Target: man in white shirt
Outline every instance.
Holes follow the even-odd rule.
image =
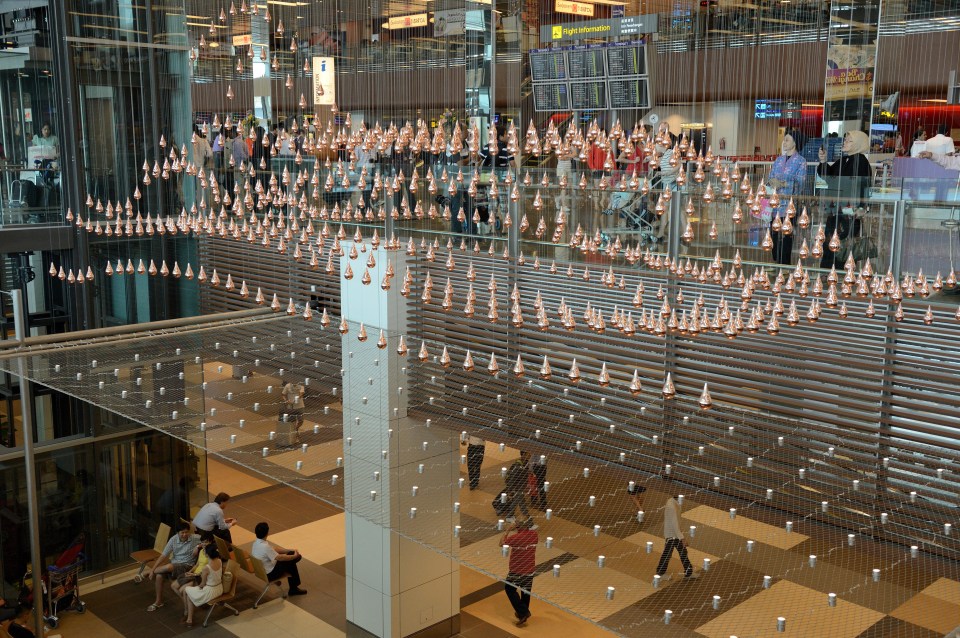
[[[232,544],[232,536],[230,530],[237,522],[235,518],[225,518],[223,509],[231,497],[227,494],[222,492],[217,494],[213,502],[205,505],[201,508],[193,520],[194,528],[199,531],[209,532],[223,539]]]
[[[932,138],[926,141],[925,151],[937,155],[947,155],[955,152],[955,145],[953,139],[948,135],[950,130],[949,125],[945,124],[941,124],[938,128],[938,134]]]
[[[297,564],[303,558],[297,550],[286,549],[273,545],[266,540],[269,533],[269,525],[265,522],[260,522],[255,527],[256,540],[252,543],[251,555],[263,563],[269,581],[277,580],[283,576],[288,576],[288,596],[306,595],[307,591],[300,588],[301,581]]]
[[[147,572],[147,577],[155,581],[155,601],[147,608],[147,612],[152,612],[164,606],[162,599],[163,580],[165,576],[174,581],[191,569],[196,562],[200,543],[200,536],[191,533],[189,523],[180,523],[177,534],[169,539],[162,552]]]
[[[923,158],[930,159],[941,165],[944,169],[960,171],[960,156],[955,155],[951,152],[950,154],[937,154],[925,151],[920,153],[918,157]]]
[[[676,498],[670,497],[667,501],[664,508],[664,527],[665,547],[659,562],[656,573],[662,577],[666,572],[673,550],[676,549],[685,571],[685,578],[696,578],[692,565],[687,555],[687,551],[684,542],[684,534],[680,525],[680,505]]]

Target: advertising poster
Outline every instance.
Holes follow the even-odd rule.
[[[319,106],[324,105],[329,106],[335,104],[336,97],[335,86],[335,59],[332,57],[325,57],[317,56],[312,58],[313,66],[313,104]]]
[[[465,28],[466,10],[462,8],[460,9],[442,10],[434,12],[434,37],[441,37],[465,34]]]

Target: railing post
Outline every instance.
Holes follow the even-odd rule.
[[[38,636],[44,636],[42,578],[43,568],[40,549],[38,506],[38,496],[36,486],[36,473],[33,442],[33,400],[32,383],[27,379],[24,358],[22,354],[17,359],[19,383],[24,452],[30,548],[30,558],[32,566],[34,624],[34,633]],[[13,304],[15,335],[17,340],[21,342],[26,338],[26,326],[22,290],[16,289],[11,292]]]

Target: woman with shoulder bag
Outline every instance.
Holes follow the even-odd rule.
[[[821,176],[840,178],[840,192],[849,191],[851,202],[837,202],[836,208],[826,217],[825,230],[826,241],[829,242],[835,232],[841,241],[850,236],[860,236],[861,222],[855,213],[859,208],[873,174],[871,166],[866,154],[869,149],[869,137],[863,131],[849,131],[844,135],[840,159],[828,164],[825,148],[821,148],[818,154],[819,164],[816,173]],[[839,262],[842,267],[842,251],[834,252],[824,245],[821,268],[829,269]]]

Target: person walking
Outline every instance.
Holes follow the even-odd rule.
[[[500,545],[509,547],[509,562],[508,573],[505,583],[505,592],[515,612],[516,620],[515,624],[519,627],[524,627],[531,615],[529,608],[536,564],[536,547],[539,541],[538,533],[532,528],[532,520],[528,519],[518,523],[501,538]]]
[[[529,519],[530,515],[526,499],[526,494],[529,484],[528,480],[529,472],[528,468],[530,456],[529,452],[521,451],[519,460],[513,463],[508,470],[506,477],[505,491],[508,497],[505,513],[507,522],[514,522],[516,509],[519,508],[523,515],[524,519]]]
[[[541,511],[546,511],[547,507],[547,500],[545,486],[547,473],[546,456],[536,459],[531,454],[528,465],[529,478],[528,483],[532,506]]]
[[[304,402],[305,388],[303,384],[297,381],[292,381],[285,384],[282,390],[282,396],[284,403],[280,410],[279,421],[283,423],[295,423],[294,431],[284,433],[289,440],[285,442],[288,445],[293,445],[300,442],[300,430],[304,421]]]
[[[485,444],[484,440],[476,436],[470,435],[467,441],[467,465],[469,481],[469,489],[474,490],[478,488],[483,460],[485,453]]]
[[[657,567],[657,575],[662,576],[666,573],[672,553],[676,549],[685,571],[685,578],[696,578],[693,567],[688,557],[684,541],[684,534],[680,526],[680,505],[676,498],[670,497],[666,502],[664,509],[664,528],[665,546]]]

